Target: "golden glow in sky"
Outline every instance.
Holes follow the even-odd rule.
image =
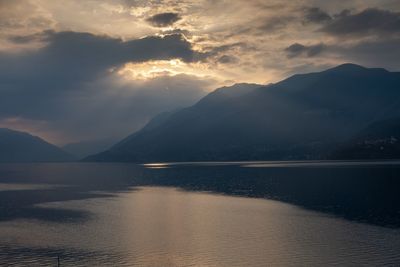
[[[150,79],[166,75],[170,76],[177,75],[181,74],[192,75],[203,78],[208,78],[212,73],[207,67],[207,65],[200,63],[186,63],[178,59],[173,59],[171,60],[158,60],[139,63],[127,63],[117,71],[119,75],[123,76],[128,79],[137,80]]]

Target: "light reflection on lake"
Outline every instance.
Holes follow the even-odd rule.
[[[324,213],[303,207],[269,199],[228,196],[233,192],[242,195],[259,194],[244,183],[243,177],[251,178],[251,184],[257,183],[258,188],[268,192],[268,187],[280,180],[285,181],[297,173],[293,179],[302,179],[306,182],[311,171],[323,179],[329,179],[326,173],[334,173],[335,177],[348,172],[349,178],[363,175],[366,180],[373,178],[364,176],[375,169],[350,169],[332,170],[290,169],[269,170],[224,166],[208,169],[179,166],[166,169],[147,169],[128,164],[94,164],[0,166],[0,176],[3,184],[11,183],[0,192],[1,205],[0,238],[0,266],[55,266],[57,255],[61,258],[62,266],[291,266],[362,266],[400,265],[400,227],[386,227],[346,219],[333,213]],[[392,181],[391,174],[398,173],[396,168],[389,167],[378,171]],[[277,180],[265,181],[269,176]],[[195,184],[200,187],[196,190],[191,184]],[[49,186],[53,180],[55,187]],[[200,191],[214,191],[209,193]]]

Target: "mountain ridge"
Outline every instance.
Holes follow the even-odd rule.
[[[235,97],[229,96],[229,87],[221,88],[207,95],[194,105],[171,114],[155,127],[149,130],[145,127],[136,133],[121,146],[113,147],[108,151],[86,158],[87,161],[132,161],[136,162],[159,161],[228,160],[317,159],[326,157],[329,149],[337,143],[343,142],[374,121],[400,116],[400,73],[392,72],[378,68],[367,68],[353,64],[344,64],[324,71],[307,74],[297,74],[277,83],[265,86],[241,84],[236,86],[245,88]]]
[[[61,162],[74,160],[74,157],[56,146],[51,144],[39,137],[26,132],[17,131],[7,128],[0,128],[0,162]]]

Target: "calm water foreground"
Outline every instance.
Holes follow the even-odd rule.
[[[150,165],[73,163],[69,164],[0,164],[0,266],[56,266],[58,256],[62,266],[332,266],[400,266],[400,260],[400,164],[396,162],[300,162],[296,163],[244,162],[238,163],[157,164]]]

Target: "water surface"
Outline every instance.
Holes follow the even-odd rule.
[[[363,266],[400,265],[400,242],[398,181],[399,165],[392,163],[314,163],[310,166],[303,163],[254,163],[226,164],[222,163],[172,164],[157,166],[146,166],[130,164],[4,164],[0,166],[0,266],[54,266],[58,255],[63,266],[310,266],[325,266],[330,265]]]

